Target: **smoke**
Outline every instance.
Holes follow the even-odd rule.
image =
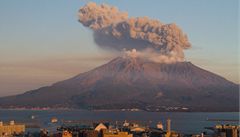
[[[182,57],[176,56],[174,52],[169,53],[168,55],[160,54],[152,49],[148,48],[143,50],[142,51],[138,51],[135,49],[129,50],[123,49],[123,53],[122,53],[124,58],[144,58],[146,60],[155,62],[160,63],[167,63],[167,64],[171,63],[180,62],[184,61]]]
[[[132,57],[139,56],[146,57],[153,61],[160,62],[169,62],[184,61],[184,55],[183,50],[191,47],[187,37],[182,31],[176,24],[164,24],[157,20],[150,19],[146,17],[129,18],[127,13],[119,11],[116,7],[111,6],[104,4],[98,5],[95,3],[90,2],[79,10],[79,20],[84,26],[88,27],[93,30],[94,34],[94,40],[96,44],[103,48],[108,49],[113,49],[119,51],[126,49],[128,49],[124,51],[130,53],[134,52],[135,55]],[[131,51],[127,51],[127,50],[135,49]],[[138,52],[135,51],[138,50]]]
[[[136,51],[136,49],[129,50],[123,49],[123,57],[126,58],[130,58],[128,57],[133,58],[140,57],[141,55],[141,53]]]

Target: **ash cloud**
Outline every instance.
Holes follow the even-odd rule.
[[[94,41],[101,47],[107,49],[113,49],[118,51],[122,51],[124,49],[131,50],[127,52],[133,52],[140,51],[138,55],[148,58],[153,61],[160,62],[169,62],[184,61],[184,54],[183,50],[192,47],[187,37],[177,25],[173,23],[171,24],[164,24],[157,20],[150,19],[147,17],[143,17],[129,18],[127,13],[119,11],[116,7],[111,6],[104,4],[98,5],[95,3],[91,2],[79,9],[79,22],[93,30]]]

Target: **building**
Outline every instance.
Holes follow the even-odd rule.
[[[157,129],[163,130],[163,124],[160,122],[158,122],[157,127]]]
[[[105,124],[101,123],[99,123],[95,128],[94,130],[100,132],[98,131],[104,130],[108,128]]]
[[[63,130],[62,137],[72,137],[72,133],[66,130],[64,132]]]
[[[83,130],[85,131],[80,131],[78,137],[99,137],[99,132],[95,130]]]
[[[133,137],[133,134],[129,134],[128,132],[122,132],[115,130],[103,130],[103,137]]]
[[[143,127],[131,127],[130,130],[132,132],[145,132],[146,129]]]
[[[136,123],[131,123],[129,127],[131,132],[145,132],[146,131],[146,127],[141,126]]]
[[[167,119],[167,123],[166,128],[167,126],[165,137],[177,137],[182,136],[180,134],[176,132],[171,130],[171,120],[169,119]]]
[[[167,132],[171,133],[171,120],[169,119],[167,119]]]
[[[225,137],[239,137],[239,132],[240,126],[225,125],[216,125],[214,129],[215,129],[215,134],[216,136]]]
[[[165,137],[171,137],[171,120],[169,119],[167,119],[166,128],[167,126]]]
[[[14,121],[10,121],[10,123],[5,125],[4,123],[0,121],[0,137],[13,135],[15,134],[19,135],[17,134],[23,134],[25,131],[25,125],[23,124],[15,124],[15,123]]]
[[[148,133],[149,133],[149,137],[164,137],[166,133],[166,132],[159,128],[149,128]]]
[[[59,120],[55,117],[54,117],[52,118],[51,119],[51,123],[57,123],[58,121]]]

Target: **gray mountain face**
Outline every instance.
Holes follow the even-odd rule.
[[[239,86],[217,75],[202,69],[189,62],[180,62],[172,64],[163,64],[152,62],[137,58],[126,58],[118,57],[106,64],[84,73],[78,75],[67,80],[55,83],[52,86],[40,88],[36,90],[29,91],[19,95],[0,98],[0,106],[3,107],[59,107],[80,108],[95,109],[127,109],[136,108],[151,111],[217,111],[238,111],[239,105],[238,101],[239,99]]]

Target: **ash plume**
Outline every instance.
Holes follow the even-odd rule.
[[[160,62],[175,62],[184,60],[184,55],[183,50],[192,47],[187,37],[177,25],[173,23],[171,24],[164,24],[157,20],[150,19],[147,17],[143,17],[129,18],[127,13],[119,11],[116,7],[111,6],[104,4],[98,5],[95,3],[91,2],[79,9],[79,22],[93,30],[94,41],[101,47],[107,49],[113,49],[118,51],[122,51],[124,49],[130,50],[134,49],[134,51],[138,50],[142,57],[146,57],[153,61]]]

